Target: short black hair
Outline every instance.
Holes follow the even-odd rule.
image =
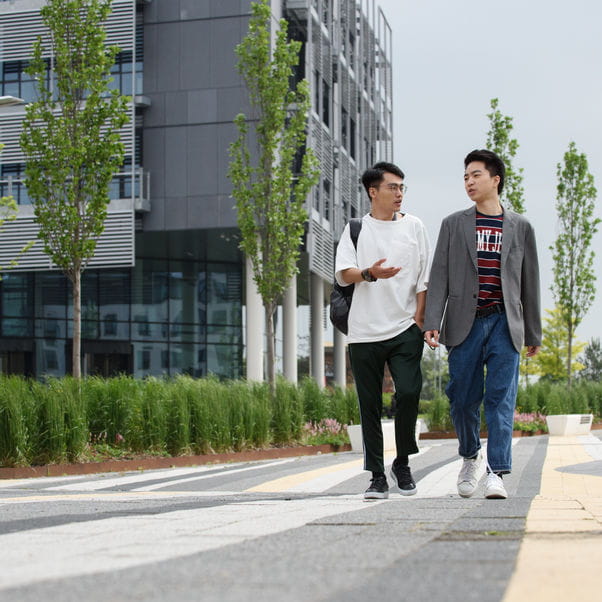
[[[501,177],[498,184],[498,194],[501,194],[504,186],[505,174],[505,166],[501,158],[495,153],[485,149],[474,150],[467,155],[464,160],[464,166],[465,168],[472,162],[478,161],[483,162],[491,177],[497,176]]]
[[[364,171],[361,178],[362,183],[370,199],[369,188],[378,186],[383,181],[385,173],[391,173],[405,180],[404,172],[394,164],[386,162],[378,162],[373,166]]]

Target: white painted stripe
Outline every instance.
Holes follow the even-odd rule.
[[[191,468],[173,469],[165,469],[131,473],[131,472],[118,476],[101,474],[92,476],[95,479],[85,483],[76,483],[47,488],[48,491],[95,491],[137,483],[142,483],[163,478],[168,479],[174,477],[178,477],[205,473],[209,471],[217,471],[222,470],[226,473],[225,468],[232,465],[224,464],[217,464]],[[167,481],[156,486],[156,488],[166,487],[174,483],[185,482],[186,478],[181,480]],[[258,464],[257,467],[264,467],[280,463],[280,461]],[[291,461],[297,458],[292,458],[285,461]],[[88,479],[93,475],[87,475]]]
[[[143,492],[148,491],[152,491],[180,484],[194,482],[205,479],[217,477],[227,477],[228,475],[265,468],[271,467],[293,462],[299,459],[295,457],[272,462],[250,466],[243,468],[228,470],[218,474],[212,474],[189,478],[153,484],[151,485],[133,488],[131,491],[138,491]]]
[[[358,460],[355,466],[347,468],[328,474],[324,474],[317,477],[287,488],[288,492],[315,493],[322,493],[336,486],[345,481],[356,477],[365,473],[363,466],[363,460]],[[390,464],[396,456],[395,452],[386,452],[384,456],[385,464]],[[427,446],[420,449],[419,453],[411,456],[414,458],[427,452],[431,447]]]
[[[591,433],[587,434],[589,435],[579,436],[578,439],[583,446],[586,452],[595,460],[602,460],[602,441]]]
[[[33,489],[40,485],[43,487],[44,485],[57,482],[70,480],[70,481],[86,479],[93,475],[68,475],[57,477],[33,477],[25,479],[14,479],[0,480],[0,490],[5,488],[20,487],[25,485],[27,489]]]
[[[87,522],[82,522],[0,535],[0,589],[16,587],[49,579],[60,579],[124,569],[202,552],[299,527],[325,517],[367,508],[367,504],[357,496],[349,497],[330,496],[326,498],[258,501],[148,515],[120,517]]]
[[[242,492],[228,491],[213,491],[196,492],[186,491],[152,492],[132,492],[126,491],[101,493],[103,492],[85,493],[64,493],[60,494],[19,496],[0,498],[0,505],[41,503],[48,504],[54,502],[58,502],[62,503],[66,502],[99,501],[97,502],[124,501],[134,497],[137,500],[149,500],[166,499],[186,497],[191,498],[227,496],[240,496]]]
[[[422,498],[441,497],[446,497],[452,495],[458,495],[457,490],[457,478],[463,462],[462,457],[447,464],[428,474],[422,479],[417,482],[417,492],[416,497]],[[477,472],[477,477],[479,481],[485,473],[487,464],[486,459],[487,450],[485,441],[480,452],[483,454],[483,460]],[[519,439],[512,439],[512,446],[516,445]]]

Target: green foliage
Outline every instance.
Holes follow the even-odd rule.
[[[502,114],[498,108],[499,100],[495,98],[489,102],[492,112],[486,115],[490,121],[490,128],[487,135],[487,148],[500,156],[506,167],[504,188],[502,192],[501,199],[509,208],[518,213],[524,213],[524,203],[523,168],[515,168],[513,162],[519,145],[516,139],[511,138],[513,127],[513,118]]]
[[[50,32],[52,43],[53,88],[49,87],[46,61],[47,51],[40,35],[35,44],[27,73],[36,80],[37,100],[27,105],[21,138],[21,146],[26,157],[26,185],[34,206],[35,216],[44,250],[73,284],[74,316],[74,376],[79,376],[80,337],[80,276],[95,251],[98,238],[103,231],[107,213],[109,184],[123,162],[124,150],[119,131],[129,120],[128,99],[115,90],[109,91],[110,71],[119,48],[105,46],[106,35],[103,24],[111,12],[111,0],[48,0],[40,11],[43,22]]]
[[[594,253],[591,248],[594,235],[597,231],[601,219],[594,216],[596,193],[593,175],[589,172],[586,154],[578,152],[575,143],[571,142],[564,156],[564,165],[558,164],[557,169],[558,182],[556,207],[559,224],[559,233],[555,242],[550,248],[553,252],[554,270],[554,279],[551,289],[560,313],[560,317],[566,326],[568,350],[566,368],[570,384],[573,372],[572,361],[573,355],[572,342],[575,331],[594,301],[596,276],[593,267]]]
[[[283,444],[299,438],[301,434],[303,423],[303,410],[304,404],[303,393],[293,384],[279,378],[276,384],[275,394],[272,399],[272,428],[275,444]]]
[[[443,393],[449,380],[449,371],[447,359],[447,354],[440,346],[434,350],[427,350],[423,355],[421,362],[421,368],[423,376],[423,385],[421,393],[421,399],[430,400]]]
[[[548,316],[544,318],[542,345],[539,354],[532,358],[530,362],[530,373],[538,375],[543,379],[555,382],[568,381],[569,375],[567,371],[567,364],[569,356],[569,340],[572,349],[576,353],[580,353],[585,345],[574,337],[569,339],[568,326],[566,322],[562,317],[560,308],[556,307],[552,310],[546,310]],[[571,364],[571,372],[575,373],[583,368],[582,364],[573,360]]]
[[[598,417],[602,417],[602,383],[581,380],[574,382],[570,388],[566,383],[554,383],[542,380],[528,387],[519,389],[517,401],[517,412],[528,413],[540,413],[544,415],[555,414],[586,413],[593,413]]]
[[[333,433],[330,427],[336,423],[342,428],[347,424],[359,422],[357,401],[354,390],[329,389],[321,391],[310,378],[298,387],[281,379],[277,382],[276,395],[272,395],[267,383],[249,383],[244,381],[222,382],[213,377],[201,379],[181,376],[171,379],[154,379],[136,380],[127,376],[105,379],[94,377],[81,380],[70,378],[52,379],[45,383],[0,375],[0,465],[20,465],[85,460],[136,454],[156,455],[223,452],[276,445],[289,445],[307,440],[306,424],[312,421],[325,427],[332,443],[346,442],[346,433]]]
[[[341,424],[336,419],[328,418],[315,423],[313,422],[307,422],[304,426],[304,435],[303,439],[306,444],[318,445],[331,444],[329,445],[339,446],[349,442],[346,426]]]
[[[234,119],[240,136],[230,147],[231,160],[229,175],[233,185],[232,193],[236,202],[238,226],[241,232],[241,248],[250,259],[256,284],[266,312],[268,343],[268,371],[270,386],[274,387],[274,338],[273,317],[278,301],[298,270],[297,263],[307,215],[304,205],[310,189],[318,180],[317,161],[311,149],[304,148],[306,137],[306,124],[310,106],[309,86],[306,80],[299,82],[295,88],[291,86],[293,71],[299,60],[300,42],[287,40],[287,21],[280,20],[273,48],[271,41],[273,23],[270,2],[266,0],[251,3],[252,14],[247,35],[236,49],[239,71],[248,89],[253,115],[240,114]],[[253,140],[256,144],[256,152],[252,152],[248,119],[254,120]],[[302,156],[302,163],[298,173],[294,171],[296,158],[300,152]]]
[[[454,429],[449,410],[449,403],[448,398],[444,395],[437,395],[429,403],[427,409],[427,422],[430,430],[446,431],[450,431]]]
[[[244,381],[222,382],[214,378],[194,379],[185,375],[170,379],[137,380],[124,376],[106,380],[95,378],[79,380],[67,377],[42,383],[13,376],[0,375],[0,466],[24,465],[130,457],[134,454],[157,455],[222,452],[277,445],[332,443],[338,445],[347,442],[346,425],[359,423],[357,398],[353,389],[320,390],[311,386],[296,386],[281,379],[277,381],[277,395],[273,397],[267,383],[249,383]],[[602,418],[602,383],[580,380],[571,386],[541,381],[518,391],[517,412],[532,415],[529,419],[518,416],[519,422],[533,422],[533,416],[555,413],[592,413]],[[421,412],[425,412],[431,430],[452,431],[448,399],[442,395],[431,401],[421,401]],[[523,430],[535,429],[527,424]],[[321,392],[321,401],[314,396]]]
[[[17,465],[26,464],[31,455],[30,427],[35,422],[35,416],[32,410],[32,401],[29,384],[24,378],[13,376],[8,376],[0,380],[0,465]]]
[[[4,196],[0,198],[0,233],[2,228],[7,221],[13,221],[17,218],[18,206],[16,202],[12,196]],[[4,266],[0,266],[0,275],[3,271],[15,268],[18,264],[18,259],[34,245],[35,241],[31,241],[25,245],[19,252],[15,258],[11,259],[8,265]],[[0,143],[0,151],[2,151],[4,145]]]
[[[586,348],[583,354],[578,358],[578,362],[583,365],[583,369],[579,373],[579,378],[581,379],[599,382],[602,378],[602,350],[599,338],[592,338]]]

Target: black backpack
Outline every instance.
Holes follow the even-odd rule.
[[[335,280],[330,297],[330,320],[335,327],[344,334],[348,334],[348,317],[355,285],[353,284],[343,287],[338,284]],[[358,237],[362,226],[362,218],[354,218],[349,221],[351,239],[356,250]]]

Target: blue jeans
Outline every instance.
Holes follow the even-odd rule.
[[[450,413],[459,441],[459,454],[465,458],[475,457],[481,447],[479,434],[480,428],[480,406],[483,401],[488,432],[487,455],[489,466],[492,471],[506,473],[511,472],[511,453],[513,422],[518,383],[518,374],[520,355],[512,345],[506,315],[502,313],[475,319],[468,337],[459,345],[448,349],[450,380],[446,388],[446,393],[450,401]]]

